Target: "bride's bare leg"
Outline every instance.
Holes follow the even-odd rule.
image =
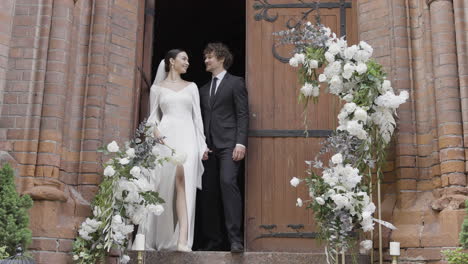
[[[186,246],[188,237],[188,223],[187,208],[186,201],[185,182],[184,171],[183,166],[178,166],[176,170],[176,194],[177,192],[176,201],[176,209],[177,215],[179,222],[179,233],[178,244]]]

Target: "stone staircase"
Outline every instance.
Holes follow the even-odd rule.
[[[240,254],[232,254],[229,252],[204,252],[200,251],[188,253],[176,252],[166,252],[148,251],[144,253],[144,264],[287,264],[327,264],[326,259],[324,254],[310,253],[297,253],[275,252],[247,252]],[[358,264],[370,264],[370,256],[360,255],[355,256]],[[130,252],[131,259],[130,264],[137,264],[137,256],[136,252]],[[353,264],[352,256],[346,256],[346,263]]]

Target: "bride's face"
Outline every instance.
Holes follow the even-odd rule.
[[[185,53],[187,52],[180,52],[176,57],[175,59],[171,59],[171,62],[173,66],[173,70],[179,73],[180,74],[186,73],[189,66],[189,62],[188,55]]]

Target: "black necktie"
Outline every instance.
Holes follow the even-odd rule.
[[[210,94],[210,104],[212,104],[214,99],[216,89],[217,79],[215,76],[212,81],[212,84]]]

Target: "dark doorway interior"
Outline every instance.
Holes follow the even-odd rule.
[[[245,77],[245,64],[246,22],[245,12],[246,8],[244,0],[205,0],[201,1],[185,0],[156,0],[155,28],[154,35],[152,66],[152,80],[154,80],[158,65],[165,55],[168,50],[175,48],[181,48],[188,52],[190,65],[188,72],[182,77],[186,80],[195,82],[200,87],[211,80],[211,75],[205,71],[203,52],[206,45],[210,42],[222,42],[229,46],[234,56],[234,62],[229,72],[234,75]],[[241,189],[242,198],[244,195],[244,167],[242,164],[239,174],[239,185]],[[224,250],[229,250],[229,246],[227,243]],[[196,243],[193,249],[197,249]]]
[[[183,0],[156,0],[156,8],[154,40],[153,73],[153,79],[160,61],[164,58],[165,53],[169,50],[175,48],[181,48],[187,51],[190,58],[190,67],[184,78],[190,81],[194,81],[199,87],[209,81],[210,75],[206,73],[203,61],[203,50],[207,43],[219,41],[227,44],[230,48],[234,55],[234,63],[230,70],[230,73],[238,76],[245,76],[245,1],[221,0],[205,0],[201,1]]]

